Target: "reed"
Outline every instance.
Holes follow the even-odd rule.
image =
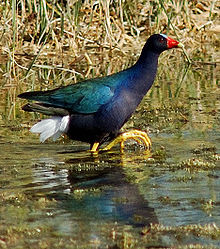
[[[185,44],[185,55],[190,55],[188,61],[205,63],[204,58],[209,58],[208,62],[216,66],[219,62],[217,56],[216,49],[219,45],[219,2],[213,0],[199,1],[187,1],[162,0],[150,1],[141,0],[115,1],[105,0],[95,1],[91,0],[79,1],[55,1],[41,0],[37,1],[27,0],[5,0],[0,7],[0,79],[0,90],[12,85],[16,96],[20,91],[44,89],[67,84],[87,78],[105,75],[127,68],[136,60],[147,37],[156,32],[166,33],[173,37],[178,39]],[[160,60],[166,66],[168,74],[174,63],[176,67],[181,67],[187,60],[183,53],[178,52],[174,54],[170,53],[163,54]],[[178,75],[179,82],[174,95],[178,97],[181,87],[181,82],[184,78],[185,71],[180,68],[182,75]],[[208,46],[213,43],[217,46]]]

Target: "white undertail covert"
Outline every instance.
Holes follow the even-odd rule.
[[[30,130],[33,133],[40,133],[40,142],[44,142],[47,139],[51,137],[53,140],[54,141],[58,139],[62,134],[67,132],[68,130],[69,125],[70,117],[69,115],[61,117],[59,116],[52,116],[51,118],[47,119],[45,119],[35,124]]]

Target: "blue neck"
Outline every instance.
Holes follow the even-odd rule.
[[[158,58],[160,54],[150,51],[145,51],[143,54],[143,51],[139,59],[134,66],[133,66],[128,70],[131,70],[131,77],[134,79],[129,81],[128,82],[127,86],[134,91],[135,91],[135,93],[141,97],[143,97],[151,87],[154,81],[156,75],[158,63]]]

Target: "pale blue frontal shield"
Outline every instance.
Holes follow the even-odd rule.
[[[165,38],[166,38],[168,37],[164,34],[159,34]]]

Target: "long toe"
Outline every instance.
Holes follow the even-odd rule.
[[[100,143],[96,142],[92,145],[92,149],[91,147],[90,152],[95,153],[99,152],[98,151],[99,144]]]
[[[129,131],[122,133],[111,142],[105,147],[102,149],[100,150],[104,151],[109,150],[117,144],[120,143],[121,148],[122,152],[124,148],[124,144],[128,139],[132,139],[134,140],[140,144],[143,143],[147,151],[148,150],[149,150],[152,144],[150,139],[146,132],[138,130],[132,130],[130,131]]]

